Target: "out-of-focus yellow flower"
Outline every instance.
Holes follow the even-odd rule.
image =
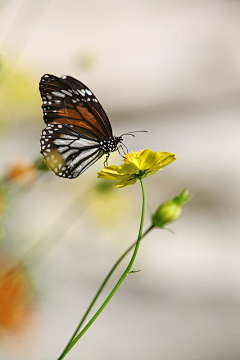
[[[100,180],[102,181],[97,181],[94,191],[91,192],[90,197],[91,201],[88,202],[89,211],[91,214],[91,218],[94,218],[94,221],[98,223],[99,228],[102,228],[106,233],[106,224],[108,225],[108,229],[112,227],[116,227],[118,224],[121,225],[125,218],[133,216],[133,207],[129,198],[122,193],[117,192],[115,187],[113,183],[105,180]],[[116,212],[116,206],[119,209]]]
[[[155,175],[156,171],[160,170],[175,160],[175,154],[167,152],[163,152],[159,153],[147,149],[142,151],[129,153],[123,158],[124,164],[119,166],[108,166],[102,169],[102,171],[98,173],[98,178],[101,178],[111,180],[121,180],[116,185],[117,188],[123,187],[127,185],[132,185],[136,183],[137,179],[147,177],[150,175]]]
[[[16,62],[14,58],[9,59],[3,59],[0,74],[0,96],[1,102],[0,125],[3,126],[12,126],[13,123],[23,121],[32,120],[33,116],[36,116],[40,102],[39,92],[36,84],[38,80],[31,75],[31,71],[27,68],[24,70],[16,70]]]
[[[35,165],[31,162],[24,158],[19,158],[14,160],[9,166],[7,170],[7,174],[6,175],[8,179],[13,181],[19,184],[20,185],[28,185],[32,183],[35,179],[37,175],[37,169]]]

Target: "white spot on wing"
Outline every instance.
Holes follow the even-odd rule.
[[[73,135],[62,134],[61,137],[63,139],[68,139],[75,140],[79,138]]]
[[[72,96],[71,92],[70,92],[66,90],[61,90],[62,92],[63,93],[67,95]]]
[[[83,90],[76,90],[83,96],[85,96],[85,90],[81,89]]]
[[[66,95],[62,93],[57,91],[53,91],[52,94],[56,96],[58,96],[64,98],[65,96]]]

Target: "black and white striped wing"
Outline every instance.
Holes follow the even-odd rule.
[[[73,126],[61,124],[48,124],[46,128],[42,132],[40,141],[41,147],[41,152],[47,164],[54,173],[58,176],[71,179],[77,177],[100,158],[104,153],[100,146],[98,139],[93,139],[76,131]]]

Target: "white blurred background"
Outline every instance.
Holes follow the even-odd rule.
[[[2,63],[0,90],[1,107],[0,122],[0,152],[2,177],[11,162],[19,157],[33,160],[39,156],[39,137],[44,125],[38,88],[39,79],[45,73],[74,76],[88,85],[101,102],[109,117],[116,135],[135,130],[147,130],[148,134],[136,134],[136,138],[126,137],[124,142],[130,151],[148,148],[154,151],[167,151],[176,153],[177,161],[145,181],[147,202],[153,210],[163,201],[172,198],[187,186],[194,195],[190,203],[185,206],[182,217],[170,226],[176,235],[156,229],[142,242],[134,269],[143,271],[127,278],[105,310],[69,354],[66,359],[109,360],[236,360],[240,358],[240,275],[239,212],[240,53],[240,2],[236,0],[175,0],[171,1],[135,0],[110,1],[54,0],[2,0],[0,4],[0,52]],[[2,244],[2,253],[12,251],[18,260],[41,238],[48,250],[29,261],[27,267],[34,291],[30,318],[19,331],[0,330],[0,360],[48,360],[57,359],[107,272],[121,254],[136,238],[140,221],[141,201],[140,184],[104,193],[95,190],[97,184],[96,173],[103,165],[100,161],[74,181],[60,179],[49,173],[39,178],[27,189],[14,188],[2,221],[6,234]],[[98,304],[104,299],[126,266],[126,261],[118,269]],[[114,153],[108,164],[120,164],[120,157]],[[149,223],[149,213],[147,209],[145,229]]]

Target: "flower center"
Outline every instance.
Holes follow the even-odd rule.
[[[131,151],[133,152],[131,153],[127,153],[124,157],[124,161],[127,163],[131,163],[133,158],[136,157],[140,157],[143,151],[141,150],[138,152]]]

